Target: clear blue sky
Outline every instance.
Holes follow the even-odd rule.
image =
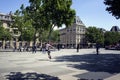
[[[106,6],[103,3],[104,0],[73,0],[73,3],[71,8],[75,9],[76,11],[76,15],[80,17],[83,22],[86,26],[86,27],[91,26],[95,26],[101,28],[103,28],[107,30],[110,30],[112,26],[116,26],[115,25],[120,27],[120,20],[118,20],[113,16],[106,11],[105,10]],[[15,12],[15,10],[19,9],[21,5],[22,4],[29,5],[28,0],[0,0],[0,12],[5,13],[9,13],[10,11]]]

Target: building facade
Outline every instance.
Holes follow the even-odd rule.
[[[18,39],[20,35],[20,33],[17,28],[12,28],[11,25],[13,22],[12,17],[12,13],[11,12],[8,14],[0,13],[0,21],[2,24],[1,23],[2,27],[3,27],[9,31],[11,33],[12,37],[10,41],[9,40],[7,41],[3,40],[5,41],[1,41],[0,39],[0,44],[2,44],[1,48],[2,47],[3,48],[8,47],[6,48],[10,47],[8,48],[14,48],[15,44],[17,48],[18,46],[19,48],[19,44],[20,44],[18,40]]]
[[[15,48],[16,46],[17,49],[21,47],[20,46],[24,47],[26,45],[31,47],[32,45],[33,47],[33,41],[27,42],[29,41],[20,41],[19,38],[21,34],[18,30],[19,29],[14,27],[14,28],[10,25],[13,23],[13,19],[12,18],[13,14],[11,12],[8,14],[0,13],[0,22],[2,23],[2,27],[3,27],[8,30],[11,34],[12,36],[11,40],[6,41],[4,40],[5,41],[0,40],[0,48],[6,48],[4,47],[11,48]],[[37,39],[36,42],[37,46],[39,42],[39,39]],[[37,33],[36,35],[38,35]]]
[[[12,21],[11,16],[10,14],[6,14],[0,13],[0,21],[2,22],[2,26],[5,28],[10,30],[11,31],[10,25]]]
[[[8,14],[0,13],[0,22],[2,23],[1,26],[8,30],[10,32],[14,31],[13,30],[10,25],[11,25],[12,21],[11,14]],[[11,45],[11,41],[2,41],[0,40],[1,47],[10,46]]]
[[[80,47],[84,47],[85,41],[85,37],[86,27],[80,19],[79,16],[76,16],[74,20],[74,23],[70,26],[67,28],[61,29],[60,32],[60,44],[65,47],[70,48],[76,48],[77,44],[81,45],[80,46]]]

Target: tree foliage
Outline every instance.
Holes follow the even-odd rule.
[[[59,34],[59,30],[53,30],[51,34],[51,41],[54,42],[58,42],[60,40],[59,37],[60,39]],[[48,36],[49,32],[50,31],[46,30],[41,34],[41,37],[39,37],[39,40],[43,40],[41,41],[46,42],[48,41]]]
[[[35,35],[38,33],[39,33],[39,36],[40,38],[42,33],[43,33],[44,29],[47,29],[47,25],[46,24],[47,18],[45,18],[44,11],[42,5],[42,3],[43,5],[42,0],[29,0],[30,5],[26,7],[26,11],[28,16],[28,20],[29,19],[32,21],[31,24],[35,31],[34,34],[34,39],[33,37],[34,41],[34,45],[36,43],[36,39],[38,36]]]
[[[106,31],[104,35],[105,41],[105,45],[113,45],[119,42],[120,40],[120,33],[118,32],[113,32],[107,31],[107,33]]]
[[[59,30],[53,30],[53,32],[51,34],[51,40],[54,42],[59,42],[60,38],[59,34]]]
[[[49,32],[48,39],[50,39],[50,35],[52,31],[55,26],[60,27],[63,25],[61,24],[65,24],[68,28],[68,24],[69,25],[74,21],[75,15],[75,10],[71,9],[72,1],[73,0],[43,0],[43,6],[45,15],[48,21],[47,22],[49,23],[47,23],[49,26]]]
[[[106,4],[107,6],[106,10],[114,16],[115,16],[117,20],[118,19],[120,18],[120,0],[105,0],[104,2],[105,6]]]
[[[62,24],[64,24],[68,26],[69,24],[70,26],[70,23],[74,21],[75,13],[75,11],[74,10],[70,8],[72,4],[72,0],[53,0],[51,1],[47,0],[43,0],[43,2],[44,12],[50,23],[55,26],[61,27]]]
[[[6,41],[11,39],[11,37],[12,37],[10,32],[2,26],[0,24],[0,40],[3,40],[1,41],[5,40]]]
[[[85,35],[86,35],[86,38],[89,43],[96,43],[103,44],[104,42],[104,37],[103,32],[99,29],[98,29],[95,27],[88,27]]]
[[[28,19],[28,16],[26,12],[26,8],[25,10],[23,3],[20,8],[20,10],[16,10],[16,11],[12,17],[12,18],[14,21],[12,25],[12,27],[18,28],[17,29],[20,33],[19,40],[21,41],[25,40],[26,41],[31,41],[33,38],[34,28],[32,28],[31,23],[32,22],[31,19]]]
[[[34,29],[30,27],[24,30],[23,31],[22,35],[20,36],[22,36],[24,41],[32,41],[34,37]]]
[[[20,10],[16,10],[16,11],[12,17],[13,21],[14,20],[12,24],[13,29],[14,28],[18,28],[16,29],[20,32],[20,36],[19,38],[22,42],[23,39],[22,36],[23,30],[25,26],[24,25],[24,12],[23,14],[24,9],[24,5],[21,5]]]
[[[44,39],[42,38],[46,36],[43,36],[44,33],[47,34],[48,36],[48,38],[49,40],[54,27],[57,26],[57,27],[61,27],[62,24],[64,24],[68,26],[69,25],[74,21],[75,14],[75,10],[71,9],[72,1],[73,0],[51,0],[53,1],[49,0],[29,0],[30,5],[24,8],[23,4],[22,6],[21,4],[20,10],[17,10],[14,17],[15,23],[14,21],[13,26],[17,27],[18,29],[21,33],[21,37],[25,39],[26,39],[27,35],[24,34],[33,35],[32,34],[34,31],[34,45],[36,42],[36,38],[38,38],[38,37],[42,40]],[[27,30],[28,25],[26,25],[26,22],[30,21],[28,22],[30,22],[29,26],[32,25],[30,26],[34,29],[33,32],[29,34],[28,34],[29,30]],[[39,33],[39,35],[35,35],[37,34]],[[49,33],[46,33],[44,32],[48,32]]]

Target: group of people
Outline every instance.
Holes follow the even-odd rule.
[[[48,58],[51,59],[50,50],[50,48],[55,48],[53,46],[49,44],[49,41],[48,43],[44,43],[41,47],[43,53],[47,53],[46,52],[48,53]],[[27,50],[25,51],[30,51],[27,49],[31,47],[25,47],[27,48],[23,47],[22,46],[21,44],[17,50],[16,44],[15,43],[13,51],[15,52],[16,50],[21,52],[24,51],[24,48]],[[37,49],[37,46],[35,45],[34,44],[31,48],[32,53],[36,53]],[[23,48],[23,50],[21,49]]]

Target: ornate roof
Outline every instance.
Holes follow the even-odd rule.
[[[112,31],[119,32],[120,30],[118,26],[113,26],[110,31]]]
[[[84,25],[84,24],[80,18],[78,17],[80,16],[76,16],[74,23],[78,24],[79,25]]]

